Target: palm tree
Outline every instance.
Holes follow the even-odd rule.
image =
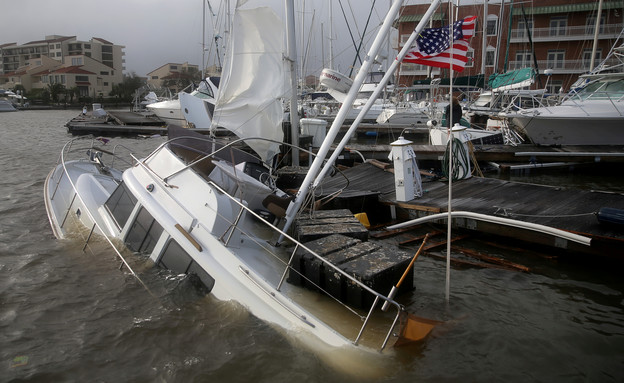
[[[56,84],[49,84],[48,87],[52,100],[54,103],[58,103],[60,94],[65,94],[66,90],[65,86],[59,83],[54,83]]]

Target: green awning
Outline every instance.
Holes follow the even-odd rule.
[[[424,16],[424,14],[420,15],[404,15],[399,17],[398,21],[399,23],[412,22],[419,22]],[[435,13],[432,18],[434,21],[438,21],[445,20],[445,14],[443,13]]]
[[[525,7],[526,14],[542,14],[565,13],[575,12],[598,11],[598,1],[587,3],[567,4],[547,6],[531,7]],[[624,0],[618,0],[614,1],[604,1],[602,7],[603,10],[614,9],[619,9],[624,7]]]

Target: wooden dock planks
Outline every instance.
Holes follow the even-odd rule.
[[[606,251],[614,254],[601,254],[621,257],[624,253],[624,228],[603,225],[597,219],[596,214],[602,206],[624,210],[624,194],[593,191],[506,181],[490,178],[473,177],[465,180],[453,181],[452,186],[452,211],[466,211],[494,216],[501,216],[521,221],[535,223],[592,237],[592,249],[588,253]],[[397,202],[392,183],[386,180],[393,180],[394,175],[370,164],[363,164],[344,171],[345,177],[350,177],[352,173],[359,182],[348,183],[349,194],[356,194],[358,188],[379,191],[379,202],[422,214],[448,211],[448,183],[444,181],[423,182],[424,195],[407,202]],[[567,248],[584,252],[587,246],[571,243],[562,245],[547,236],[512,228],[508,226],[480,222],[476,224],[475,230],[513,237],[534,243]],[[330,193],[340,187],[344,187],[344,181],[337,181],[334,177],[322,183],[323,193]],[[471,228],[473,223],[463,223]],[[619,254],[612,250],[620,248]]]

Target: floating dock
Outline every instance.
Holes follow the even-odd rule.
[[[154,117],[134,112],[114,111],[106,112],[106,115],[101,117],[94,117],[90,114],[77,116],[65,124],[69,133],[73,135],[86,135],[91,134],[101,136],[117,136],[140,135],[156,135],[154,134],[167,135],[166,123]]]
[[[624,260],[624,227],[602,223],[598,220],[598,212],[603,208],[624,210],[624,195],[619,193],[583,190],[514,182],[482,177],[471,178],[452,182],[452,211],[464,211],[544,225],[591,238],[591,246],[524,229],[466,218],[453,219],[453,227],[501,236],[545,246]],[[324,181],[317,190],[317,198],[337,193],[331,206],[368,206],[370,210],[374,203],[378,204],[380,211],[384,205],[390,210],[400,210],[406,214],[400,220],[412,219],[448,211],[448,182],[442,180],[423,182],[423,196],[406,202],[397,202],[394,187],[394,176],[389,165],[385,170],[368,162],[343,171],[345,177],[338,175]],[[374,214],[369,213],[369,219],[374,218]],[[443,219],[435,223],[445,223]],[[361,212],[350,209],[355,213]]]

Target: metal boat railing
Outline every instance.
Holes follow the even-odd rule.
[[[278,261],[282,269],[272,270],[278,277],[271,283],[268,275],[262,275],[263,283],[269,283],[272,289],[283,294],[291,301],[296,301],[296,297],[292,297],[284,292],[283,285],[289,273],[297,273],[300,278],[306,280],[306,284],[313,285],[350,313],[356,316],[361,323],[356,336],[346,335],[326,321],[325,323],[351,341],[354,345],[358,345],[366,334],[382,334],[383,339],[377,344],[380,351],[386,348],[404,310],[403,306],[389,297],[374,290],[324,258],[246,206],[241,200],[229,194],[213,180],[203,180],[208,184],[234,202],[239,209],[231,221],[224,217],[229,225],[227,230],[219,239],[226,247],[231,248],[230,239],[235,230],[253,240],[262,249],[262,253]],[[296,251],[304,251],[334,273],[338,273],[345,283],[357,286],[371,298],[374,302],[366,314],[360,309],[350,306],[323,289],[293,267],[293,262]],[[210,153],[187,165],[172,174],[160,175],[147,165],[149,159],[177,138],[172,139],[162,144],[144,159],[140,160],[130,149],[120,144],[116,145],[110,151],[96,146],[93,138],[90,147],[76,147],[75,142],[85,138],[79,137],[68,142],[64,147],[59,158],[63,171],[56,181],[55,192],[63,177],[67,177],[74,191],[67,213],[71,211],[76,199],[81,199],[65,165],[68,160],[67,155],[74,152],[83,153],[85,149],[105,153],[112,156],[111,169],[115,160],[123,160],[124,164],[131,166],[140,166],[168,186],[167,181],[182,171],[187,170],[202,159],[214,156],[217,152]],[[270,237],[281,235],[293,244],[293,249],[289,255],[275,249],[266,239],[260,239],[255,233],[246,233],[240,220],[244,214],[249,214],[266,227]],[[291,307],[277,298],[274,292],[266,290],[260,282],[253,280],[250,270],[240,269],[258,286],[306,324],[314,326],[304,315],[298,314],[297,308]],[[112,241],[107,236],[106,239],[127,268],[147,290],[151,293],[147,287],[133,270]],[[396,309],[395,315],[377,310],[385,302]],[[86,210],[94,224],[85,243],[85,249],[96,227],[102,232],[95,220]],[[95,152],[89,156],[103,167],[108,167]],[[128,161],[119,156],[119,149],[126,150],[132,160]],[[199,220],[192,211],[184,209],[193,219],[194,225],[200,226]],[[237,140],[226,145],[218,151],[224,150],[241,140]],[[382,326],[388,329],[380,331],[379,321],[386,323]],[[371,325],[371,321],[374,316],[376,325]]]
[[[54,199],[60,184],[65,176],[73,191],[73,194],[65,212],[63,220],[59,226],[62,228],[77,198],[83,206],[87,206],[78,192],[77,188],[70,176],[67,167],[67,162],[71,161],[65,157],[70,153],[83,153],[83,149],[88,149],[88,154],[91,161],[97,158],[97,162],[101,167],[106,167],[101,160],[101,157],[94,153],[90,153],[91,150],[96,150],[113,156],[111,163],[114,163],[114,158],[118,158],[124,162],[129,163],[124,159],[119,157],[116,153],[117,148],[120,147],[131,153],[130,149],[120,144],[114,146],[112,151],[105,150],[94,146],[94,138],[77,137],[71,140],[65,144],[60,154],[57,164],[56,169],[62,169],[62,173],[58,177],[54,190],[50,197],[50,201]],[[129,271],[146,290],[149,294],[153,296],[153,294],[147,286],[135,272],[114,243],[108,236],[104,236],[104,238],[114,250],[116,254]],[[92,235],[97,227],[104,234],[104,229],[99,226],[95,218],[87,208],[82,214],[87,214],[90,220],[93,224],[87,237],[84,246],[82,250],[85,251],[88,245]],[[74,142],[92,139],[90,147],[86,148],[74,148]],[[57,176],[56,171],[50,177],[51,181]]]
[[[334,297],[328,292],[323,289],[293,267],[293,260],[297,251],[302,248],[307,254],[312,256],[333,272],[338,273],[347,283],[358,286],[361,289],[374,296],[374,301],[368,313],[365,317],[361,317],[354,309],[346,305],[345,306],[348,310],[357,315],[364,321],[356,338],[353,339],[353,343],[357,345],[361,338],[379,302],[383,303],[386,302],[396,308],[397,312],[381,345],[379,350],[383,350],[386,346],[403,309],[400,304],[384,295],[372,289],[332,263],[271,223],[267,221],[261,216],[246,206],[237,199],[229,194],[213,181],[208,181],[209,184],[222,193],[239,206],[240,210],[235,221],[231,222],[233,230],[237,230],[253,239],[253,234],[247,233],[238,227],[241,214],[243,211],[254,216],[257,220],[265,225],[269,228],[276,234],[280,234],[294,245],[293,249],[287,262],[284,262],[284,269],[281,274],[279,281],[274,287],[279,292],[289,272],[297,273],[299,277],[304,279],[309,283],[338,302],[338,298]],[[274,254],[269,248],[264,248],[268,250],[267,254]],[[283,263],[283,258],[276,258]]]
[[[402,305],[390,298],[374,290],[324,258],[270,222],[248,207],[238,198],[230,194],[214,181],[210,180],[203,180],[208,184],[227,197],[237,205],[239,209],[233,220],[220,216],[229,224],[227,230],[218,238],[226,247],[230,247],[229,240],[235,230],[251,239],[256,239],[256,244],[263,249],[263,253],[282,264],[283,269],[274,271],[279,276],[277,281],[271,286],[277,291],[281,291],[284,282],[289,272],[296,273],[308,283],[314,286],[360,319],[362,323],[357,335],[352,338],[347,337],[356,345],[360,342],[366,330],[370,329],[370,322],[379,303],[383,304],[385,302],[396,309],[396,315],[389,317],[387,313],[382,314],[389,323],[382,342],[379,346],[380,351],[386,347],[404,309]],[[373,298],[373,303],[366,315],[359,314],[356,309],[344,303],[323,289],[293,267],[293,260],[297,250],[304,251],[333,272],[338,273],[345,282],[359,287]],[[293,244],[294,248],[286,261],[282,255],[274,251],[275,247],[269,244],[268,239],[257,240],[257,234],[245,232],[240,223],[243,214],[250,214],[259,222],[269,229],[269,239],[276,235],[281,235]],[[138,163],[143,168],[166,185],[174,177],[184,171],[191,169],[193,165],[213,156],[220,151],[225,150],[241,140],[231,142],[214,152],[207,154],[188,164],[173,173],[165,175],[159,175],[147,164],[150,158],[154,157],[157,152],[179,139],[188,139],[192,137],[180,137],[169,140],[161,145],[146,158]],[[193,220],[194,224],[199,226],[199,220],[192,211],[182,207]],[[299,316],[304,322],[310,324],[305,317]],[[210,139],[196,138],[201,141],[210,141]],[[276,299],[271,292],[267,291],[269,295]],[[249,271],[241,270],[249,276]],[[264,274],[265,282],[269,279]],[[267,140],[262,138],[257,139]]]

